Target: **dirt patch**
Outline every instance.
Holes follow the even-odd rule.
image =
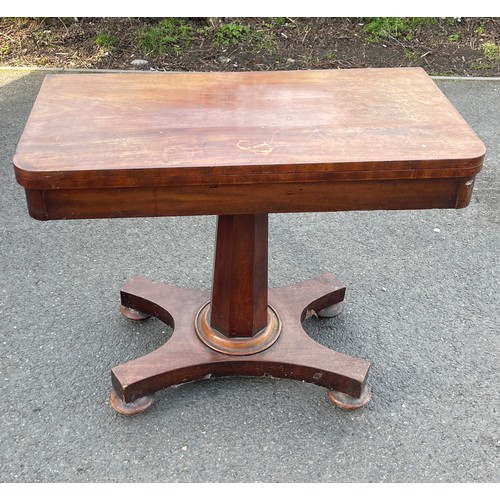
[[[117,69],[121,70],[134,69],[165,71],[239,71],[420,66],[432,75],[475,76],[500,76],[500,18],[433,18],[407,25],[403,22],[387,27],[373,23],[373,18],[216,18],[211,22],[206,18],[185,18],[173,24],[163,18],[0,18],[0,65],[57,68]]]

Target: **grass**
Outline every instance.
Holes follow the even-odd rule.
[[[223,46],[226,46],[239,43],[244,41],[248,39],[251,34],[251,30],[250,26],[234,22],[222,24],[218,29],[215,34],[215,42]]]
[[[369,35],[369,41],[374,42],[378,42],[383,39],[392,38],[399,38],[403,37],[407,39],[411,39],[415,31],[422,26],[427,26],[437,22],[436,18],[414,17],[379,17],[374,18],[364,18],[364,26],[363,31]]]
[[[420,60],[421,57],[420,54],[416,51],[405,50],[404,52],[404,56],[406,60],[410,62],[415,63]]]
[[[194,37],[194,28],[188,24],[184,18],[164,18],[156,25],[148,29],[140,30],[138,38],[138,46],[145,54],[160,55],[169,52],[179,53],[183,47],[189,46]]]
[[[270,54],[276,49],[276,42],[274,38],[272,30],[276,27],[282,26],[286,20],[283,18],[268,18],[262,24],[254,27],[234,21],[233,22],[225,23],[218,27],[213,36],[213,46],[227,47],[231,45],[235,46],[237,45],[246,46],[246,49],[254,53],[263,50]]]
[[[100,48],[107,51],[110,51],[114,49],[118,40],[114,35],[107,33],[102,33],[98,35],[97,35],[95,39],[95,44]]]
[[[486,43],[482,44],[482,49],[485,56],[488,60],[497,62],[500,61],[500,46],[495,44],[494,42],[484,42]]]
[[[281,27],[287,24],[288,20],[286,17],[272,17],[270,18],[266,18],[265,25],[266,26],[272,29]]]

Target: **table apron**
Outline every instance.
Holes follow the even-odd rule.
[[[88,189],[25,190],[30,215],[39,220],[139,217],[210,215],[266,213],[314,212],[385,210],[464,208],[469,204],[475,177],[468,177],[420,179],[408,179],[332,182],[272,184],[176,186]]]

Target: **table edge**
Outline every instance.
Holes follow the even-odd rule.
[[[464,177],[474,176],[481,171],[486,153],[486,149],[483,143],[478,141],[479,149],[470,157],[428,160],[369,161],[314,164],[283,164],[259,166],[255,165],[223,167],[206,166],[202,167],[174,167],[136,168],[113,170],[65,170],[37,171],[30,168],[22,153],[16,153],[12,160],[17,182],[26,189],[80,189],[93,187],[116,188],[155,186],[166,186],[180,184],[190,185],[245,184],[276,184],[294,182],[340,181],[351,180],[367,180]]]

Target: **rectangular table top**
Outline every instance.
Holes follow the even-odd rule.
[[[483,144],[427,74],[421,68],[395,68],[272,72],[55,74],[45,78],[17,148],[13,162],[18,182],[27,189],[38,190],[230,184],[260,184],[315,181],[447,178],[474,176],[481,168],[485,151]]]

